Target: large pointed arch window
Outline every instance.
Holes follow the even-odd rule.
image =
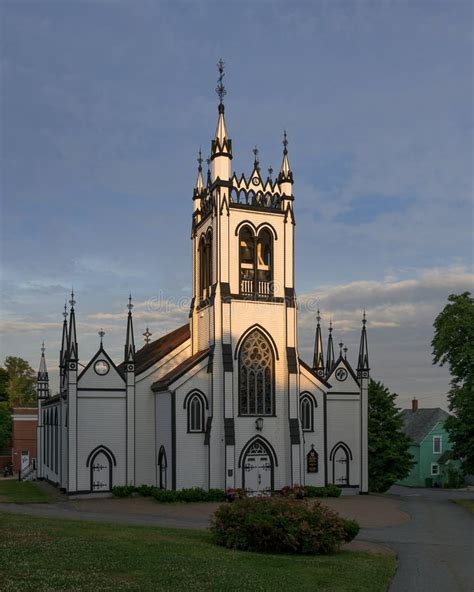
[[[269,342],[260,330],[254,329],[245,339],[241,346],[239,357],[239,415],[261,416],[274,414],[274,356]]]
[[[206,235],[201,237],[198,250],[199,256],[199,291],[201,300],[204,300],[210,296],[210,287],[212,284],[212,233],[210,228]]]
[[[267,229],[262,229],[256,237],[251,228],[245,225],[241,230],[239,235],[240,255],[240,290],[242,294],[250,295],[267,296],[271,295],[272,289],[272,253],[273,249],[271,232]]]

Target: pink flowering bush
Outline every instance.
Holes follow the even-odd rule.
[[[231,504],[221,505],[213,515],[210,528],[215,542],[228,548],[252,551],[274,553],[321,554],[333,553],[339,549],[341,545],[355,536],[358,530],[353,527],[350,534],[346,529],[345,521],[336,513],[318,502],[307,504],[290,499],[274,498],[251,498],[236,500]]]

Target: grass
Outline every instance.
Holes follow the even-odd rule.
[[[212,543],[210,533],[203,531],[116,525],[55,519],[35,518],[29,516],[0,513],[0,577],[2,592],[13,592],[48,590],[88,591],[92,590],[111,591],[121,590],[150,591],[154,590],[179,591],[185,590],[214,591],[253,591],[290,590],[328,592],[381,592],[386,590],[395,570],[396,560],[393,556],[350,552],[327,556],[312,557],[271,555],[227,550]]]
[[[474,514],[474,500],[462,499],[456,499],[458,500],[453,500],[455,503],[463,507],[473,514]]]
[[[46,503],[50,501],[49,495],[43,491],[35,484],[29,481],[7,480],[0,480],[0,502],[12,503],[16,503],[20,504],[25,503]]]

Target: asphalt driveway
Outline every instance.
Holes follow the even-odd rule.
[[[358,538],[387,545],[397,552],[399,560],[398,570],[390,588],[390,592],[474,592],[474,516],[449,500],[461,498],[474,499],[473,492],[461,492],[430,489],[432,490],[393,487],[389,492],[400,499],[400,509],[408,513],[412,519],[400,525],[375,529],[362,529]]]

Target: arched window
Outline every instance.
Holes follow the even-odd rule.
[[[260,330],[254,329],[246,338],[242,344],[239,355],[239,415],[274,415],[274,358],[270,343]]]
[[[255,277],[254,268],[255,252],[255,240],[252,232],[249,227],[244,227],[240,232],[239,238],[240,250],[240,275],[241,293],[246,294],[254,294],[254,281]]]
[[[201,398],[197,393],[189,398],[188,405],[188,432],[204,432],[204,404]]]
[[[257,240],[257,256],[256,260],[257,268],[257,293],[269,296],[272,277],[272,238],[269,231],[264,228],[259,234]]]
[[[307,395],[303,395],[300,399],[300,418],[303,431],[314,431],[313,423],[314,411],[314,406],[311,397]]]
[[[210,229],[206,236],[201,237],[198,250],[199,262],[199,289],[201,300],[206,299],[209,295],[209,288],[212,284],[212,233]]]
[[[159,475],[159,485],[160,489],[167,489],[167,461],[165,449],[163,446],[161,446],[158,457]]]

